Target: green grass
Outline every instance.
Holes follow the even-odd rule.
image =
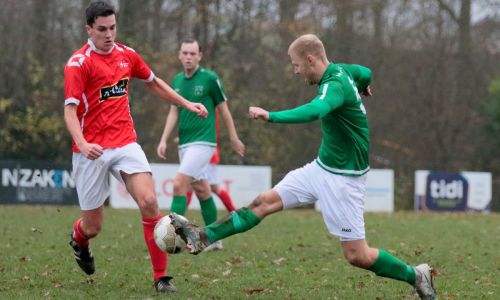
[[[103,233],[91,241],[98,271],[91,277],[87,277],[78,268],[67,245],[71,224],[80,215],[77,207],[64,207],[0,206],[0,299],[158,299],[162,298],[181,299],[417,299],[408,284],[374,276],[371,272],[351,267],[343,258],[338,240],[327,233],[320,214],[311,210],[286,211],[269,217],[251,231],[225,239],[223,251],[201,254],[194,257],[185,253],[169,256],[169,270],[180,293],[173,295],[157,295],[152,288],[151,272],[138,211],[106,209]],[[428,262],[439,271],[435,281],[439,299],[500,299],[500,215],[430,214],[396,213],[392,215],[378,214],[366,214],[367,236],[373,247],[381,247],[395,254],[403,260],[413,264]],[[193,211],[187,215],[199,223],[201,219],[199,212]]]

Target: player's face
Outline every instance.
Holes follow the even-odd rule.
[[[104,17],[97,17],[94,23],[92,26],[86,25],[87,32],[90,38],[96,47],[98,49],[105,52],[109,51],[114,45],[116,34],[116,20],[115,15],[111,15]]]
[[[315,75],[312,68],[311,63],[307,58],[308,57],[301,57],[297,55],[293,50],[289,54],[292,66],[293,66],[294,72],[296,75],[300,75],[304,77],[305,82],[310,85],[318,84],[317,83],[316,77]]]
[[[181,62],[185,71],[190,71],[195,70],[198,66],[202,56],[201,52],[199,50],[199,46],[197,42],[193,42],[195,43],[183,43],[181,46],[179,53],[179,59]]]

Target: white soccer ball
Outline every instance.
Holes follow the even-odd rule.
[[[181,237],[175,233],[175,227],[171,224],[171,220],[168,215],[161,218],[158,222],[155,227],[154,234],[154,238],[157,245],[162,251],[166,252],[171,254],[180,252],[184,248],[185,244]]]

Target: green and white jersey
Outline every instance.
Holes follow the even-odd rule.
[[[330,63],[318,85],[318,95],[308,103],[293,109],[276,112],[270,112],[268,121],[278,123],[304,123],[321,119],[322,141],[316,161],[322,168],[332,173],[350,176],[361,176],[369,171],[368,154],[370,143],[368,124],[365,110],[358,91],[364,91],[368,86],[371,80],[371,70],[362,66]]]
[[[216,147],[216,119],[215,107],[227,99],[224,93],[222,85],[219,78],[216,73],[200,66],[190,78],[186,78],[185,73],[181,72],[175,76],[172,81],[172,85],[173,89],[185,98],[192,102],[201,103],[205,106],[208,111],[208,118],[199,118],[196,114],[189,111],[182,107],[178,107],[179,111],[178,128],[179,144],[179,148],[183,148],[189,145],[197,144],[200,145],[206,145]]]

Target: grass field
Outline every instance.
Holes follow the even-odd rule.
[[[106,209],[103,233],[92,242],[97,272],[90,278],[78,269],[67,244],[71,223],[80,215],[77,207],[54,207],[0,206],[0,299],[157,299],[161,298],[182,299],[417,299],[409,285],[375,276],[370,272],[351,267],[343,258],[338,241],[327,233],[319,213],[311,210],[300,210],[283,212],[264,220],[257,228],[224,241],[224,250],[192,256],[185,253],[169,256],[169,270],[180,293],[173,295],[158,295],[153,291],[147,250],[144,243],[138,211]],[[439,299],[500,299],[500,215],[420,214],[402,212],[391,215],[366,214],[367,236],[372,246],[385,248],[405,261],[413,264],[428,262],[439,271],[435,281]],[[199,223],[201,219],[199,212],[193,211],[187,215]]]

